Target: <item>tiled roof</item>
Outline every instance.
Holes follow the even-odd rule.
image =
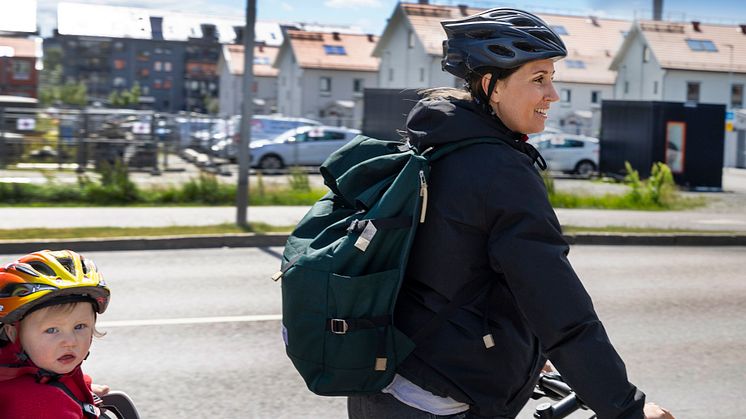
[[[680,23],[648,21],[639,21],[636,26],[636,30],[643,34],[655,58],[662,68],[671,69],[746,73],[746,29],[736,25],[699,24],[697,31],[693,23]],[[711,41],[716,51],[695,51],[691,49],[687,40],[702,41]]]
[[[335,33],[312,32],[288,30],[286,36],[299,67],[304,68],[361,71],[378,71],[380,59],[371,55],[372,51],[376,44],[378,37],[371,35],[345,34]]]
[[[536,14],[551,26],[563,26],[568,34],[560,35],[569,51],[566,60],[583,61],[584,68],[569,68],[566,63],[558,62],[556,66],[556,81],[587,83],[614,84],[615,73],[608,68],[616,51],[623,41],[623,33],[627,31],[631,25],[630,21],[623,20],[551,14]],[[442,41],[446,38],[440,22],[447,19],[456,19],[476,13],[483,10],[461,6],[439,6],[401,3],[400,6],[407,16],[418,37],[428,54],[442,57]]]
[[[8,37],[0,37],[0,56],[29,57],[36,57],[36,42],[32,39]]]
[[[254,59],[253,72],[254,76],[267,77],[276,77],[278,73],[278,69],[274,68],[273,64],[277,55],[279,48],[270,46],[254,46]],[[225,56],[230,73],[234,75],[243,75],[244,71],[244,49],[243,45],[227,45],[223,47],[226,51]]]

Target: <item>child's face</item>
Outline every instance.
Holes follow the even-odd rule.
[[[95,318],[91,303],[80,302],[70,311],[66,309],[57,309],[53,306],[40,309],[31,313],[21,321],[20,334],[20,344],[36,366],[60,374],[64,374],[71,371],[84,360],[90,349],[95,322]]]

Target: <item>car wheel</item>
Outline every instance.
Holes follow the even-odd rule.
[[[583,160],[578,163],[575,168],[575,173],[581,176],[586,177],[590,177],[596,170],[596,165],[592,162],[588,160]]]
[[[284,167],[284,164],[281,158],[275,155],[267,155],[262,158],[259,163],[259,167],[263,172],[268,173],[276,173]]]

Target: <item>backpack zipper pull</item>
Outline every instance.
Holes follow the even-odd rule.
[[[427,182],[425,178],[424,171],[420,169],[419,173],[420,181],[420,195],[423,199],[422,198],[422,203],[420,217],[419,223],[424,223],[426,215],[427,207],[428,195]]]

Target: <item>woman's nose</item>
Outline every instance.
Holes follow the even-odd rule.
[[[545,94],[545,100],[549,102],[555,102],[559,100],[560,99],[558,94],[552,82],[548,86],[548,90]]]

